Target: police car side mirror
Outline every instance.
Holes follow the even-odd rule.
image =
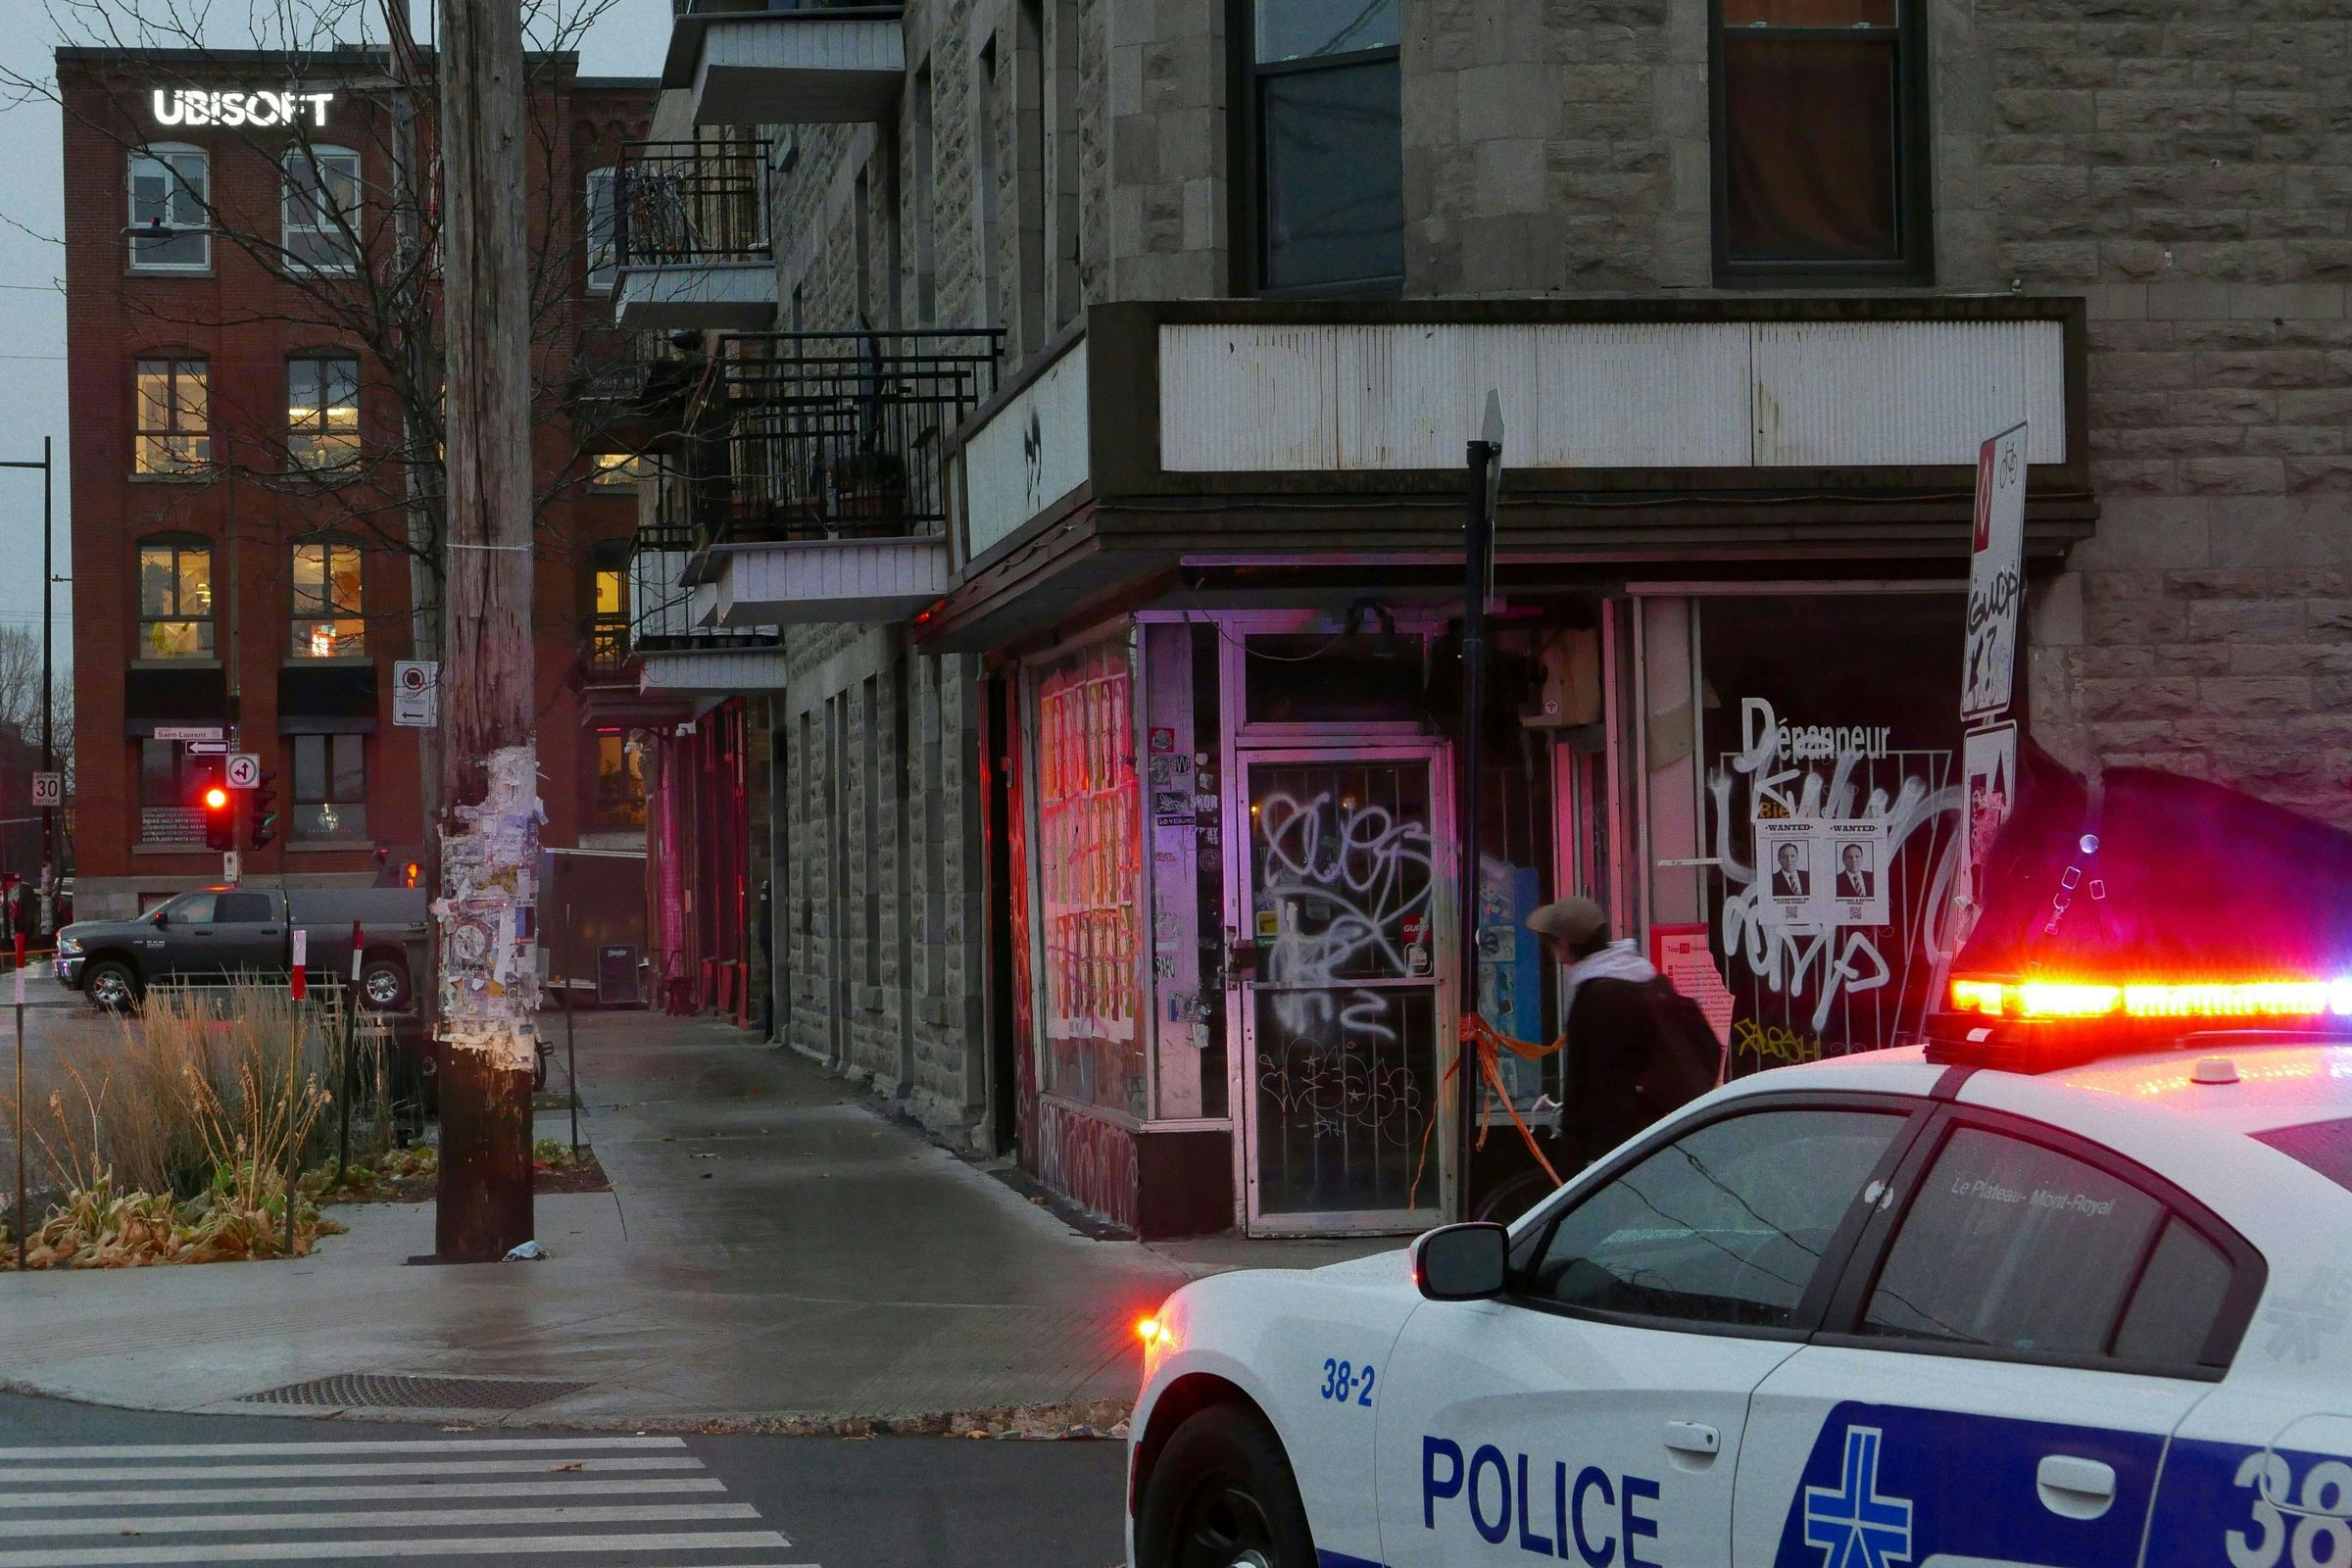
[[[1444,1226],[1417,1237],[1410,1250],[1414,1281],[1424,1297],[1432,1300],[1452,1301],[1487,1299],[1500,1295],[1507,1283],[1509,1235],[1505,1227],[1494,1223],[1478,1222]]]

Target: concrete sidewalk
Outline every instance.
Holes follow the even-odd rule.
[[[1396,1244],[1209,1242],[1161,1248],[1087,1239],[1000,1180],[884,1120],[833,1077],[730,1028],[629,1012],[578,1018],[583,1131],[612,1179],[612,1194],[540,1197],[536,1206],[547,1262],[447,1267],[411,1261],[432,1250],[432,1210],[420,1205],[339,1207],[352,1231],[300,1261],[0,1276],[0,1381],[36,1392],[155,1409],[394,1412],[384,1391],[326,1390],[315,1404],[255,1403],[253,1396],[317,1379],[395,1375],[563,1383],[562,1390],[424,1385],[408,1413],[533,1423],[644,1426],[877,1421],[1047,1406],[1029,1425],[1131,1398],[1139,1371],[1132,1323],[1192,1275],[1237,1264],[1306,1267]],[[562,1135],[561,1112],[540,1128]]]

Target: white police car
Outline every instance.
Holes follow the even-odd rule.
[[[1342,1568],[1554,1561],[1586,1568],[1983,1568],[1993,1563],[2071,1568],[2352,1568],[2352,1037],[2279,1030],[2279,1019],[2352,1009],[2352,987],[2074,987],[1967,982],[1954,993],[1980,1015],[1928,1049],[1878,1053],[1765,1073],[1722,1088],[1608,1156],[1511,1227],[1446,1226],[1400,1251],[1305,1273],[1242,1272],[1188,1285],[1146,1329],[1146,1380],[1131,1428],[1130,1560],[1140,1568]],[[2222,1017],[2263,1018],[2269,1030],[2180,1035]]]

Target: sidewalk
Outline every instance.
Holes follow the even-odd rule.
[[[1089,1240],[998,1179],[874,1114],[838,1079],[730,1028],[635,1012],[578,1017],[583,1140],[592,1143],[615,1189],[610,1194],[540,1197],[535,1213],[549,1261],[452,1268],[409,1261],[433,1249],[429,1205],[346,1206],[333,1211],[353,1229],[294,1262],[0,1276],[0,1384],[81,1399],[158,1409],[388,1413],[395,1391],[329,1388],[308,1404],[255,1403],[251,1396],[314,1379],[410,1376],[557,1382],[565,1389],[424,1386],[397,1392],[425,1401],[408,1412],[526,1423],[644,1426],[887,1420],[1053,1406],[1024,1425],[1131,1398],[1139,1372],[1132,1324],[1190,1276],[1234,1266],[1314,1266],[1396,1244],[1207,1242],[1157,1247]],[[540,1133],[564,1136],[567,1117],[543,1111]]]

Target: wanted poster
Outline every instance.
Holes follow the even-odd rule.
[[[1890,922],[1887,877],[1887,837],[1882,820],[1823,822],[1820,846],[1825,853],[1828,907],[1823,923],[1846,926],[1882,926]]]
[[[1811,818],[1774,818],[1753,821],[1759,874],[1764,884],[1764,906],[1774,923],[1785,928],[1812,928],[1823,924],[1827,906],[1821,884],[1820,831],[1826,824]]]

